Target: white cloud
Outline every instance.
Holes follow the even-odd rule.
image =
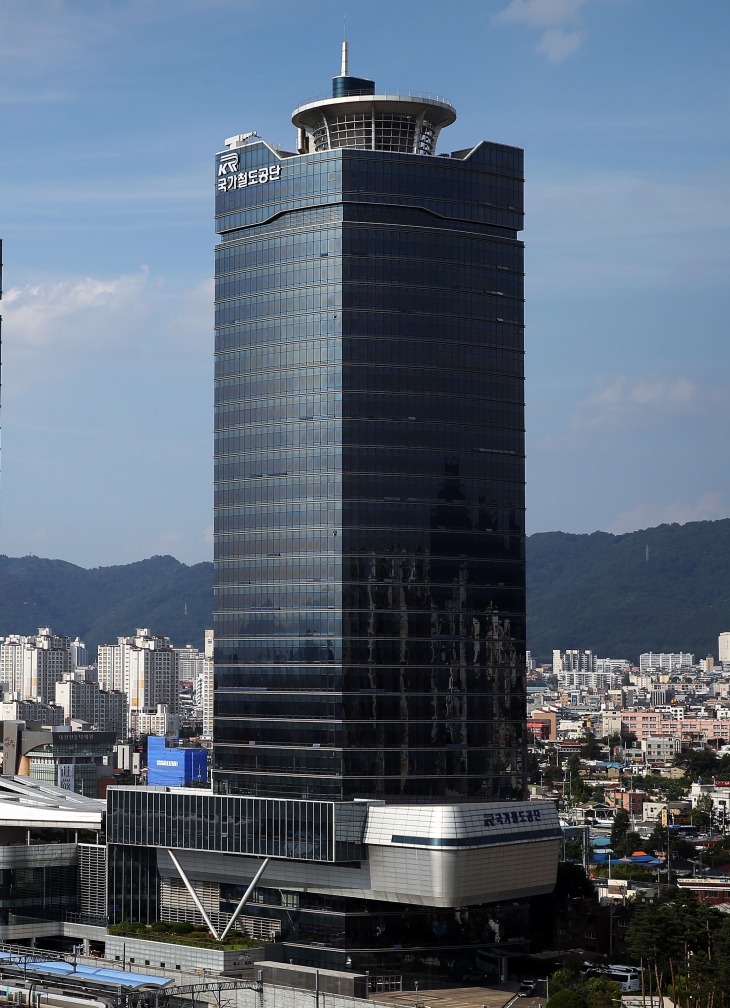
[[[685,413],[697,404],[702,405],[707,402],[708,396],[699,397],[696,385],[686,377],[646,376],[633,378],[625,375],[621,375],[603,382],[603,386],[595,393],[577,402],[570,424],[575,428],[645,424],[660,422],[676,418],[678,413]]]
[[[683,524],[694,521],[715,520],[730,517],[730,506],[726,502],[723,494],[717,491],[709,491],[702,494],[696,501],[690,502],[677,499],[665,505],[660,505],[641,502],[630,509],[622,512],[608,525],[607,531],[617,534],[622,534],[667,523]]]
[[[512,0],[508,7],[499,14],[500,19],[506,21],[514,21],[526,24],[530,27],[548,27],[562,24],[574,17],[585,4],[587,0]]]
[[[138,273],[110,278],[78,277],[29,283],[11,288],[4,296],[4,338],[6,391],[10,399],[16,398],[43,375],[53,374],[54,379],[82,371],[92,372],[95,364],[104,360],[126,368],[131,357],[140,360],[171,352],[182,355],[180,364],[199,368],[199,356],[192,351],[208,347],[212,326],[212,280],[205,280],[190,290],[174,291],[161,281],[152,282],[145,266]]]
[[[511,0],[510,4],[497,15],[500,21],[522,23],[530,28],[545,29],[537,47],[538,51],[544,53],[549,61],[555,63],[559,62],[577,50],[585,39],[587,32],[568,27],[580,24],[580,14],[588,0]]]
[[[567,32],[559,28],[554,28],[545,32],[542,37],[537,49],[545,54],[550,62],[559,62],[578,49],[587,34],[583,31],[575,31]]]
[[[648,284],[685,288],[688,277],[700,282],[726,282],[728,271],[727,248],[730,223],[730,199],[724,170],[678,180],[671,177],[618,171],[585,173],[567,179],[562,168],[559,176],[546,173],[531,183],[528,191],[527,220],[528,254],[533,258],[530,272],[532,293],[592,293],[609,291],[645,289]]]

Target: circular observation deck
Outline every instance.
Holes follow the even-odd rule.
[[[300,104],[292,113],[292,121],[298,130],[298,153],[309,153],[344,148],[367,149],[409,154],[434,155],[439,131],[456,120],[456,111],[444,97],[414,92],[387,91],[376,95],[374,81],[340,76],[333,81],[333,95],[319,97]]]

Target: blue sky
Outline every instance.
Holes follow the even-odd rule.
[[[0,236],[4,237],[3,472],[0,553],[57,557],[87,566],[123,563],[164,552],[190,564],[211,556],[212,155],[229,135],[250,130],[292,149],[291,109],[304,98],[326,92],[338,66],[343,14],[347,17],[352,73],[374,77],[381,85],[443,93],[456,105],[458,121],[441,135],[440,149],[455,150],[485,139],[526,147],[527,182],[528,530],[625,531],[661,523],[730,516],[730,395],[728,369],[728,130],[730,6],[723,0],[537,0],[314,2],[204,0],[0,0]]]

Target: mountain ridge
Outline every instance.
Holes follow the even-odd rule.
[[[658,526],[620,535],[600,531],[583,534],[556,532],[535,533],[527,538],[528,584],[528,645],[537,660],[551,660],[552,648],[590,648],[604,657],[637,659],[642,651],[691,651],[697,658],[716,653],[718,633],[730,629],[730,519]],[[84,639],[91,649],[142,627],[171,638],[178,647],[190,642],[202,648],[204,628],[212,625],[212,561],[188,566],[171,556],[155,556],[129,564],[85,569],[68,561],[28,556],[16,558],[0,555],[0,637],[11,633],[34,634],[39,626],[51,626],[56,632]]]
[[[641,651],[690,651],[698,658],[717,653],[717,635],[730,627],[730,519],[664,525],[619,535],[603,532],[584,534],[550,532],[533,534],[527,539],[528,601],[528,641],[537,659],[550,660],[552,648],[590,648],[604,657],[628,658],[636,662]]]
[[[129,564],[106,567],[84,568],[66,561],[29,556],[17,558],[0,555],[0,637],[11,633],[34,634],[39,626],[50,626],[57,632],[71,637],[80,636],[93,651],[100,643],[116,642],[117,636],[132,634],[137,627],[148,627],[152,633],[171,637],[178,647],[190,642],[202,648],[205,628],[211,625],[213,565],[211,561],[188,566],[169,556],[156,556]]]

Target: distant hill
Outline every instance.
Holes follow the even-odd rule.
[[[717,634],[730,628],[730,519],[667,525],[618,536],[603,532],[581,535],[556,532],[535,534],[528,538],[528,643],[536,659],[550,660],[553,648],[591,648],[602,656],[636,659],[642,651],[692,651],[698,659],[711,652],[717,657]],[[50,626],[59,633],[82,637],[91,648],[144,626],[181,646],[189,641],[202,648],[204,627],[212,625],[212,562],[188,566],[167,555],[125,565],[88,569],[63,561],[28,556],[19,558],[0,557],[0,637],[10,633],[33,634],[39,626]]]
[[[711,653],[717,658],[717,635],[730,628],[730,519],[660,526],[619,536],[603,532],[581,535],[558,532],[534,534],[528,538],[528,643],[536,658],[549,660],[553,648],[591,648],[602,657],[623,657],[636,661],[641,651],[691,651],[697,660]]]
[[[125,565],[86,569],[64,561],[27,556],[19,558],[0,557],[0,637],[11,633],[34,634],[39,626],[49,626],[59,633],[74,637],[78,634],[92,650],[99,644],[116,641],[117,636],[133,634],[136,627],[148,627],[153,634],[169,636],[178,647],[190,642],[202,648],[205,628],[211,625],[213,564],[209,562],[186,566],[171,556],[154,556],[146,560]]]

